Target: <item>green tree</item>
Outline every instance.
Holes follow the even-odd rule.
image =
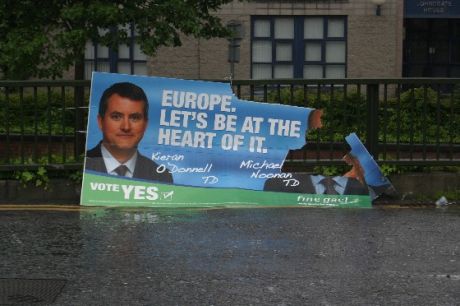
[[[43,1],[27,0],[0,0],[0,73],[4,79],[25,79],[30,77],[49,78],[60,77],[64,71],[71,66],[82,67],[85,45],[88,39],[116,49],[118,45],[129,42],[126,25],[134,24],[138,34],[137,41],[145,54],[153,56],[160,46],[181,46],[180,34],[183,34],[201,38],[224,37],[229,34],[219,18],[213,14],[222,5],[233,0],[47,0]]]

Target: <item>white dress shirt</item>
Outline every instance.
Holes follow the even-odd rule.
[[[113,157],[109,151],[105,148],[103,144],[101,144],[101,152],[107,171],[108,174],[114,175],[118,175],[115,171],[115,169],[119,167],[121,165],[125,165],[128,169],[125,175],[127,177],[133,178],[133,175],[137,159],[137,154],[138,156],[137,150],[136,152],[129,160],[124,163],[120,163],[117,159]]]

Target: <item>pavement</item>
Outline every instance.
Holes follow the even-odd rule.
[[[0,213],[0,304],[61,305],[460,305],[460,210],[457,205],[443,208],[385,208],[358,209],[312,208],[204,209],[175,210],[128,208],[121,209],[83,208],[72,206],[15,206],[1,205]],[[18,282],[35,287],[36,292],[40,291],[34,281],[41,282],[55,280],[56,296],[49,300],[39,298],[30,293],[18,293]]]

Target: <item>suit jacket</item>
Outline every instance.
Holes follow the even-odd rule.
[[[137,178],[141,179],[150,180],[168,183],[173,183],[172,174],[167,170],[162,173],[157,173],[158,164],[142,155],[138,152],[137,158],[133,175],[133,178]],[[86,152],[86,158],[85,169],[91,170],[99,172],[108,173],[102,156],[101,149],[101,142],[96,147]]]
[[[311,174],[301,173],[292,173],[292,177],[300,182],[298,186],[286,186],[285,182],[280,178],[271,178],[267,180],[264,185],[264,191],[289,192],[293,193],[316,194],[316,190],[311,178]],[[368,188],[356,179],[352,178],[348,178],[347,183],[344,190],[344,195],[368,195],[369,193]]]

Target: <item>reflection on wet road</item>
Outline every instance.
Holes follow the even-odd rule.
[[[419,305],[455,305],[460,299],[460,210],[454,206],[443,209],[343,209],[288,208],[189,210],[68,208],[32,210],[18,210],[13,207],[2,206],[0,213],[0,278],[65,279],[67,283],[55,303],[59,305],[342,305],[396,304]]]

